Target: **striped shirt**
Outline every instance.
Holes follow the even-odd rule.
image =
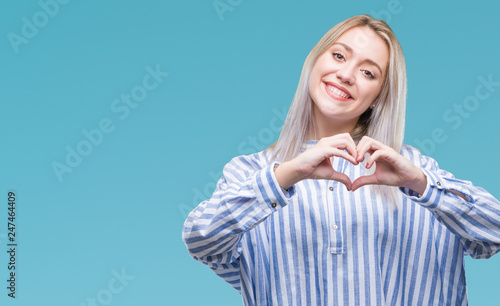
[[[329,180],[302,180],[285,191],[278,184],[273,171],[275,161],[269,161],[269,150],[233,158],[223,169],[223,173],[211,198],[202,202],[189,215],[184,224],[183,238],[192,257],[208,266],[219,276],[240,292],[245,305],[468,305],[464,268],[464,254],[477,258],[489,258],[500,250],[500,203],[491,194],[467,181],[455,179],[453,175],[439,168],[435,161],[409,146],[403,146],[400,153],[421,168],[427,177],[427,187],[422,196],[404,188],[397,189],[396,195],[401,198],[400,203],[390,203],[370,186],[365,186],[351,193],[341,183]],[[341,158],[334,158],[333,167],[353,179],[367,173],[363,166],[356,166]],[[310,148],[317,140],[304,143],[303,150]],[[449,190],[459,191],[467,201]]]

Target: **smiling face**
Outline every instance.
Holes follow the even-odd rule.
[[[319,56],[311,71],[308,86],[310,95],[313,101],[313,113],[315,124],[319,130],[319,138],[342,132],[350,132],[356,124],[361,114],[365,112],[372,104],[380,92],[386,76],[389,59],[389,50],[384,40],[368,27],[361,26],[350,29],[340,36],[335,43]]]

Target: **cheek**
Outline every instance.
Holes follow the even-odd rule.
[[[314,67],[310,74],[309,79],[309,87],[311,87],[318,82],[321,78],[321,69]]]
[[[308,82],[308,89],[310,97],[314,100],[316,96],[317,95],[318,95],[321,89],[320,85],[321,81],[321,75],[319,75],[317,70],[315,70],[314,73],[311,73]]]
[[[315,64],[314,64],[310,74],[310,79],[314,79],[313,78],[317,81],[319,81],[326,73],[329,68],[328,61],[326,61],[324,57],[320,56],[317,60]]]
[[[364,90],[363,89],[363,94],[364,98],[372,101],[377,97],[381,90],[381,84],[368,84],[365,86],[363,86]]]

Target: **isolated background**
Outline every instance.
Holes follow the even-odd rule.
[[[437,159],[441,167],[488,190],[500,199],[498,172],[500,87],[494,87],[489,96],[463,114],[460,124],[444,121],[443,114],[456,115],[454,105],[463,105],[475,92],[480,76],[500,81],[498,2],[478,1],[461,6],[455,1],[446,3],[431,1],[298,1],[222,0],[214,3],[232,8],[219,15],[212,1],[73,1],[63,5],[44,23],[42,9],[38,1],[2,2],[0,10],[0,141],[1,145],[0,206],[0,305],[87,305],[87,299],[101,297],[97,304],[124,305],[240,305],[240,296],[206,267],[190,258],[181,239],[182,224],[189,210],[210,195],[224,165],[234,156],[262,150],[278,138],[283,110],[287,110],[296,88],[303,62],[311,48],[331,26],[353,15],[368,13],[388,21],[402,44],[407,61],[409,86],[407,113],[406,143],[416,146]],[[488,260],[466,260],[470,305],[492,305],[500,301],[500,255]],[[18,271],[16,300],[7,297],[7,193],[10,189],[17,193]],[[114,127],[71,172],[58,179],[52,167],[54,162],[64,164],[68,146],[74,150],[85,138],[81,131],[96,129],[103,118],[110,119]],[[111,109],[114,100],[139,88],[149,66],[153,69],[158,66],[170,74],[123,118]],[[24,17],[32,21],[34,16],[38,18],[38,32],[15,49],[9,40],[9,33],[21,35]],[[124,271],[135,278],[110,295],[109,285],[115,277],[113,272]],[[435,129],[441,130],[440,143],[430,140]]]

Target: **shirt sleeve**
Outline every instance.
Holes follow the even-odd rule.
[[[280,187],[274,175],[273,167],[276,163],[267,164],[264,157],[258,153],[252,155],[235,157],[223,168],[223,175],[218,182],[211,198],[200,203],[188,216],[184,224],[182,236],[190,255],[195,259],[207,265],[237,289],[239,280],[237,273],[241,251],[241,240],[244,233],[250,230],[266,219],[269,215],[287,205],[295,190],[293,186],[286,191]]]
[[[406,188],[399,188],[408,198],[433,212],[439,222],[443,223],[449,230],[460,237],[466,251],[472,258],[488,258],[500,251],[500,202],[484,189],[473,185],[470,181],[457,179],[450,173],[440,168],[435,160],[429,157],[421,155],[417,152],[417,162],[427,178],[427,185],[423,195]],[[466,199],[459,196],[452,191],[462,194]]]

